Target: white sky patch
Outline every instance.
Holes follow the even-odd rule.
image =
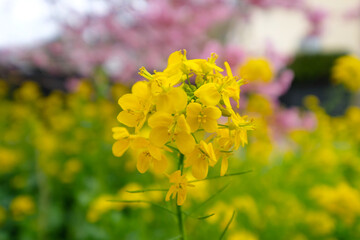
[[[95,0],[61,0],[56,7],[45,0],[0,0],[0,48],[19,46],[27,46],[37,44],[48,40],[59,34],[59,27],[53,17],[64,17],[67,12],[66,9],[72,9],[81,14],[89,12],[99,14],[103,14],[108,10],[105,1]]]

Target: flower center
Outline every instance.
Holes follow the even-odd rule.
[[[199,123],[206,123],[207,115],[206,115],[202,112],[201,111],[197,117]]]

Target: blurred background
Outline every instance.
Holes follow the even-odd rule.
[[[297,240],[316,239],[360,239],[360,0],[315,0],[117,0],[0,0],[0,239],[177,239],[176,218],[158,206],[172,208],[164,199],[164,192],[132,194],[125,191],[146,188],[168,188],[168,180],[155,174],[140,174],[136,170],[133,153],[129,152],[120,158],[115,158],[110,151],[113,143],[111,128],[120,125],[115,118],[120,110],[117,101],[120,96],[129,92],[132,84],[142,78],[136,72],[144,65],[149,71],[165,69],[169,53],[186,48],[188,58],[208,58],[213,51],[218,54],[217,64],[223,68],[223,61],[228,61],[235,75],[246,78],[248,84],[241,88],[240,113],[254,118],[256,129],[249,134],[249,144],[234,155],[229,163],[232,172],[253,169],[252,173],[229,179],[197,183],[196,190],[189,193],[184,210],[201,215],[216,213],[212,217],[202,220],[186,218],[186,228],[190,239],[214,239],[222,233],[235,209],[236,216],[225,236],[226,239],[293,239]],[[113,203],[112,199],[141,199],[150,200],[157,205]],[[216,176],[219,170],[209,171],[210,176]]]

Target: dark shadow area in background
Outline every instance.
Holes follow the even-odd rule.
[[[350,103],[350,92],[341,85],[334,85],[331,81],[331,71],[336,59],[346,54],[343,52],[335,52],[337,53],[319,54],[299,54],[295,57],[293,63],[288,67],[294,71],[295,76],[292,84],[289,90],[284,95],[280,97],[280,102],[287,107],[298,106],[303,106],[303,99],[308,95],[314,95],[318,97],[320,101],[320,105],[325,109],[327,113],[333,116],[342,115]]]

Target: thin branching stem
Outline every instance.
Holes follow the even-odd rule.
[[[179,239],[186,240],[185,229],[183,219],[183,214],[181,208],[181,206],[176,204],[177,216],[178,220],[178,224],[180,235],[183,237]],[[180,153],[179,159],[178,170],[182,171],[181,172],[182,175],[183,173],[183,169],[184,155]]]
[[[159,191],[165,191],[165,192],[169,190],[167,189],[143,189],[141,190],[128,190],[125,192],[132,193],[142,193],[146,192]]]
[[[227,231],[235,216],[235,211],[234,209],[232,216],[226,226],[219,239],[220,240],[222,240],[224,237]]]
[[[236,173],[228,174],[227,174],[223,176],[219,176],[209,177],[205,179],[197,180],[189,181],[189,183],[193,183],[203,181],[215,179],[226,177],[229,177],[241,175],[252,172],[254,170],[248,170],[246,171]]]
[[[140,200],[107,200],[111,202],[128,203],[144,203],[149,204],[153,206],[163,210],[171,214],[176,216],[177,214],[174,212],[168,209],[167,208],[160,205],[154,203],[150,201]]]
[[[227,184],[216,192],[216,193],[211,196],[195,208],[188,214],[191,215],[200,209],[213,199],[226,189],[230,184],[229,182],[228,184]]]

